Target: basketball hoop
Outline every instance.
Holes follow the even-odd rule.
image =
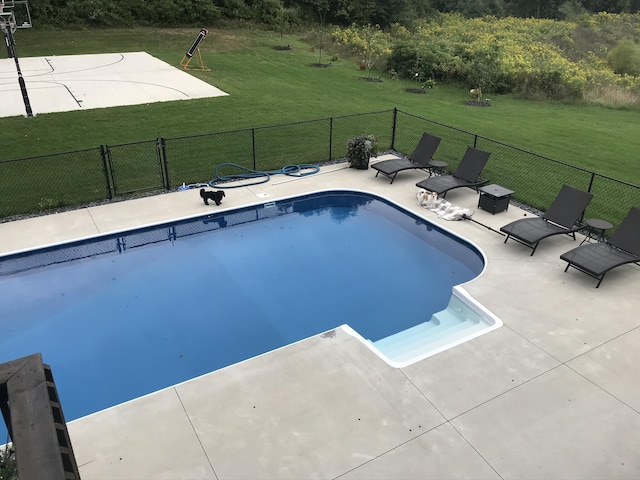
[[[28,0],[0,0],[0,28],[4,33],[10,29],[14,34],[17,29],[27,29],[32,27],[31,17],[28,2]]]
[[[208,33],[208,30],[203,27],[189,49],[184,56],[180,63],[181,66],[186,70],[192,69],[193,70],[207,71],[211,71],[211,69],[203,64],[202,58],[200,52],[199,45],[204,39]],[[195,56],[197,65],[195,66],[190,65],[191,60]]]

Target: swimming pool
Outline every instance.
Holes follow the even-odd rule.
[[[458,286],[478,276],[484,269],[484,255],[470,243],[380,197],[353,191],[328,191],[239,209],[0,257],[0,312],[0,363],[37,352],[52,366],[67,421],[80,417],[341,326],[363,339],[369,348],[398,367],[499,326],[496,320],[466,296]]]

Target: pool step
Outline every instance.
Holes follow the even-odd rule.
[[[440,342],[444,339],[448,339],[462,331],[466,330],[472,323],[465,321],[459,321],[453,324],[441,324],[434,328],[418,328],[433,322],[433,320],[407,330],[374,342],[374,346],[391,359],[395,361],[401,361],[418,356],[424,350],[431,350],[434,343]]]
[[[406,330],[374,342],[373,345],[390,359],[396,362],[405,362],[421,356],[455,342],[460,339],[481,330],[485,329],[486,325],[473,315],[466,315],[462,312],[448,308],[433,315],[431,320],[415,326]]]

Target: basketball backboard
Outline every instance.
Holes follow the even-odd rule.
[[[17,29],[24,29],[32,27],[30,12],[28,4],[28,0],[0,0],[0,30],[5,31],[10,27],[13,33]]]

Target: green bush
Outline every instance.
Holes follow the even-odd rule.
[[[640,75],[640,46],[630,39],[626,39],[618,42],[616,46],[609,52],[607,59],[609,66],[613,69],[616,74],[638,76]]]
[[[416,47],[412,45],[402,44],[398,44],[392,47],[392,52],[387,61],[387,70],[389,71],[393,70],[396,74],[398,78],[412,78],[412,77],[418,56]]]
[[[392,52],[387,61],[387,71],[394,70],[397,74],[398,78],[404,78],[424,82],[425,80],[443,77],[443,71],[441,65],[447,61],[447,54],[438,44],[432,43],[427,43],[417,46],[405,43],[401,43],[392,47]]]
[[[467,85],[476,88],[480,88],[488,92],[492,92],[501,94],[511,92],[515,85],[514,79],[505,74],[501,66],[499,57],[500,53],[498,49],[495,45],[491,45],[485,49],[468,52],[465,64],[467,68],[465,78]]]

